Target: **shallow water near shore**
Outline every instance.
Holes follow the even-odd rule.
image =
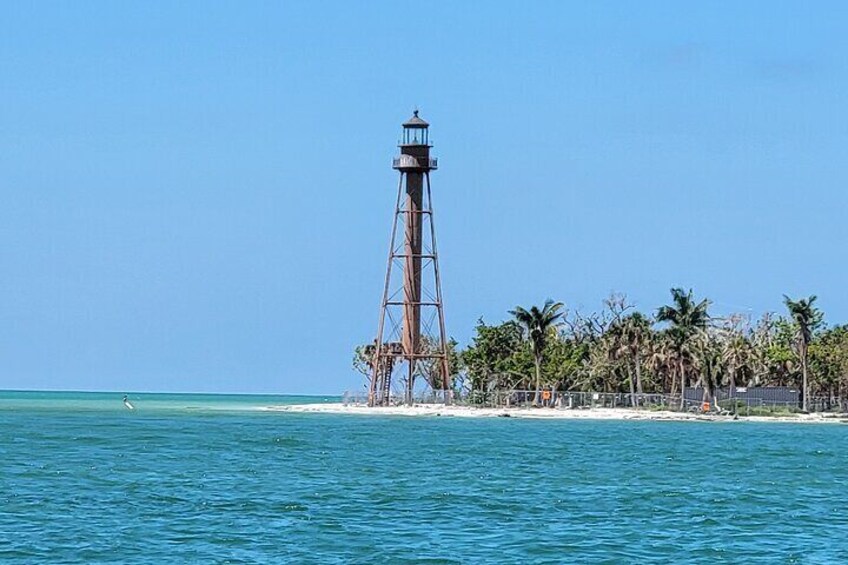
[[[844,503],[848,478],[848,427],[749,423],[419,418],[268,412],[259,409],[271,405],[331,402],[339,398],[223,395],[129,395],[137,410],[126,410],[118,393],[0,393],[0,561],[12,563],[106,562],[335,563],[611,563],[632,562],[825,563],[848,562],[848,514]]]

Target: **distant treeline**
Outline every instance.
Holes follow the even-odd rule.
[[[691,290],[671,289],[671,303],[649,314],[637,311],[623,295],[613,295],[604,301],[601,311],[588,314],[567,310],[562,303],[547,301],[542,307],[515,308],[507,321],[495,324],[478,321],[471,343],[464,350],[451,341],[451,372],[455,390],[573,390],[607,392],[680,394],[685,386],[703,387],[711,395],[717,388],[743,386],[799,386],[805,408],[810,397],[828,397],[835,406],[848,407],[848,325],[825,326],[822,312],[815,306],[816,296],[794,300],[784,296],[782,313],[767,313],[756,319],[740,314],[713,318],[708,299],[695,300]],[[359,347],[353,363],[362,372],[368,374],[368,358]],[[423,376],[435,385],[438,377]]]

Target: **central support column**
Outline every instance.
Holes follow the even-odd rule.
[[[406,211],[404,282],[404,301],[403,346],[408,358],[407,403],[411,404],[412,400],[416,359],[415,355],[420,353],[420,322],[422,242],[423,173],[409,171],[406,175]]]

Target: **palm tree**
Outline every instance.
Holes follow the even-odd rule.
[[[624,341],[621,323],[614,323],[609,328],[595,343],[589,353],[588,368],[593,380],[589,385],[589,390],[608,392],[618,392],[623,382],[628,381],[630,386],[631,402],[635,402],[635,391],[633,387],[632,371],[627,361],[627,347]],[[626,371],[626,378],[623,378]]]
[[[705,299],[698,303],[694,302],[692,289],[687,293],[681,288],[671,288],[673,304],[664,306],[658,309],[655,319],[660,322],[666,322],[670,323],[669,332],[677,352],[681,399],[680,408],[685,409],[685,398],[684,394],[686,382],[686,375],[684,359],[686,354],[688,343],[694,335],[705,329],[709,320],[708,309],[710,301]]]
[[[600,374],[613,378],[614,389],[618,388],[620,381],[623,372],[629,385],[631,406],[638,407],[637,393],[640,399],[643,393],[642,378],[642,359],[651,336],[651,322],[642,314],[637,311],[627,316],[618,318],[610,324],[606,332],[593,350],[601,353],[594,359],[601,368]]]
[[[797,345],[802,371],[802,407],[803,411],[808,411],[808,350],[812,337],[813,332],[820,324],[822,320],[822,313],[812,305],[817,298],[814,294],[808,298],[794,301],[784,294],[784,302],[796,326],[797,332]]]
[[[532,306],[529,311],[519,306],[509,312],[526,331],[534,358],[536,387],[534,404],[538,404],[541,388],[541,366],[548,335],[549,329],[555,327],[557,321],[563,314],[559,311],[564,305],[560,302],[555,303],[549,299],[545,303],[542,309]]]
[[[698,354],[698,361],[700,372],[700,382],[704,388],[703,402],[708,403],[713,407],[717,407],[717,392],[721,385],[723,369],[723,352],[722,345],[717,336],[712,334],[708,331],[699,331],[693,341]]]
[[[671,379],[676,355],[676,351],[667,330],[665,331],[656,333],[653,338],[648,344],[648,350],[647,365],[659,381],[660,392],[672,389]]]
[[[747,319],[741,316],[731,316],[723,329],[721,342],[722,346],[722,360],[726,368],[731,397],[735,399],[735,392],[737,381],[737,374],[749,370],[753,360],[754,354],[751,335]]]
[[[635,312],[623,319],[623,323],[622,327],[626,345],[630,354],[632,355],[636,379],[635,388],[640,397],[643,393],[642,378],[642,356],[651,338],[651,321],[640,312]]]

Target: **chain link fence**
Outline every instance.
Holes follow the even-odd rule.
[[[588,392],[584,391],[520,390],[492,390],[488,391],[448,392],[450,403],[461,406],[488,408],[539,408],[568,410],[572,409],[629,408],[656,410],[682,411],[692,413],[708,413],[731,414],[743,416],[766,415],[787,415],[803,412],[796,401],[783,401],[771,399],[734,397],[719,398],[717,402],[702,400],[702,396],[694,397],[688,393],[681,408],[680,394],[645,394]],[[829,397],[810,397],[809,412],[841,412],[845,409],[840,403]],[[446,391],[417,392],[413,397],[413,404],[445,404]],[[341,401],[346,405],[369,405],[368,393],[345,392]],[[405,394],[392,394],[383,405],[402,406],[408,404]]]

